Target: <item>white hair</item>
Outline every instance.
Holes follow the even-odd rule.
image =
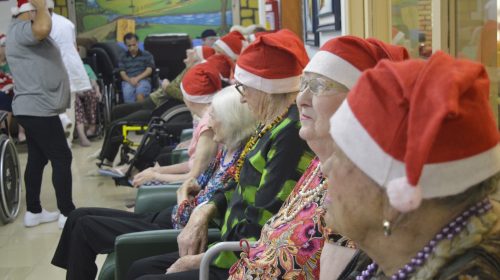
[[[255,130],[257,122],[247,105],[240,102],[240,96],[234,85],[224,88],[216,94],[215,94],[211,104],[214,116],[217,120],[221,122],[225,137],[225,145],[230,148],[235,148],[239,146],[250,137],[250,136]]]

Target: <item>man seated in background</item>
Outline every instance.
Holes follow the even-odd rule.
[[[212,29],[206,29],[201,33],[201,37],[204,46],[212,47],[215,42],[218,38],[217,33]]]
[[[133,33],[127,33],[124,37],[124,42],[128,50],[121,57],[119,63],[120,75],[122,79],[122,86],[123,98],[125,103],[132,103],[136,101],[143,101],[145,97],[149,95],[151,91],[151,82],[150,77],[153,72],[154,66],[154,60],[152,55],[147,51],[143,51],[139,49],[138,42],[139,39],[137,35]]]

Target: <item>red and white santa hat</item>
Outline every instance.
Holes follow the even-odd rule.
[[[192,102],[199,103],[211,103],[213,97],[222,87],[219,71],[212,65],[208,63],[202,63],[194,66],[187,71],[183,78],[180,86],[184,99]]]
[[[352,162],[380,186],[385,188],[391,204],[394,208],[402,212],[407,212],[417,208],[422,200],[459,194],[500,171],[500,157],[499,134],[489,103],[489,81],[483,65],[469,61],[455,59],[442,52],[437,52],[428,61],[418,60],[410,60],[401,62],[383,61],[363,74],[344,102],[330,121],[330,133],[336,143]]]
[[[299,90],[300,86],[300,78],[304,68],[309,60],[308,56],[303,43],[294,33],[285,29],[277,32],[260,36],[242,52],[236,63],[235,72],[234,76],[236,80],[245,85],[265,92],[271,94],[276,94],[294,92]]]
[[[0,35],[0,46],[4,46],[6,43],[6,35],[2,33]]]
[[[253,33],[247,36],[247,41],[250,43],[254,42],[257,38],[263,35],[272,33],[275,31],[263,31],[259,32]]]
[[[240,32],[236,31],[232,31],[219,39],[213,45],[220,48],[224,53],[224,54],[228,55],[231,59],[236,60],[242,51],[248,44],[244,37]]]
[[[340,83],[350,89],[354,86],[364,70],[372,68],[382,59],[389,59],[395,61],[400,61],[410,58],[405,48],[398,46],[390,45],[376,39],[364,39],[353,36],[342,36],[330,40],[323,45],[318,53],[317,52],[303,71],[320,74]]]
[[[215,54],[215,50],[212,48],[208,46],[197,46],[193,48],[197,56],[201,61],[205,60],[211,56]]]
[[[16,7],[12,7],[11,10],[12,15],[15,16],[19,15],[21,13],[30,11],[34,11],[37,9],[27,0],[17,0],[17,5]]]
[[[208,63],[214,66],[219,72],[222,80],[227,82],[231,79],[234,72],[234,64],[232,60],[226,56],[222,54],[216,54],[214,55],[209,57],[206,61],[206,63]]]

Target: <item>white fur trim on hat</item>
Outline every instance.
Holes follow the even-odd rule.
[[[329,78],[344,85],[350,89],[354,86],[361,75],[362,72],[350,63],[344,59],[330,52],[322,50],[315,54],[309,63],[305,66],[304,72],[310,72],[320,74]]]
[[[28,2],[29,3],[22,4],[21,7],[17,7],[17,6],[11,8],[11,14],[14,16],[16,16],[20,14],[21,13],[31,11],[35,11],[36,9],[35,7]]]
[[[330,133],[335,142],[355,165],[383,188],[387,188],[391,181],[400,178],[406,178],[405,164],[385,152],[372,138],[354,115],[348,103],[345,100],[330,121]],[[422,198],[426,199],[449,196],[458,194],[494,175],[500,171],[500,144],[479,154],[459,160],[424,165],[418,184],[422,189]]]
[[[200,61],[204,61],[205,59],[203,55],[203,50],[202,46],[196,46],[198,47],[194,47],[194,50],[197,56]]]
[[[184,99],[195,103],[207,104],[212,102],[213,97],[215,94],[216,93],[207,94],[199,96],[197,96],[189,95],[184,89],[182,84],[181,82],[180,88]]]
[[[280,94],[294,92],[298,91],[300,87],[300,75],[286,78],[278,79],[269,79],[258,76],[252,73],[245,70],[237,65],[236,64],[234,75],[235,79],[241,83],[245,85],[265,92],[269,94]]]
[[[239,56],[235,53],[233,51],[223,40],[219,39],[214,43],[214,45],[219,47],[230,57],[234,60],[236,60],[238,57]]]
[[[390,203],[394,208],[403,213],[409,212],[418,208],[422,200],[422,193],[420,185],[415,186],[411,186],[408,181],[406,177],[401,177],[392,180],[388,183],[387,190],[386,190]]]
[[[55,6],[54,1],[52,0],[46,0],[46,5],[48,9],[53,9]]]

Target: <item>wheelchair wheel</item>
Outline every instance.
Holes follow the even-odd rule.
[[[166,122],[178,122],[183,121],[192,122],[192,116],[189,110],[186,105],[181,104],[172,107],[162,114],[161,118]]]
[[[8,136],[3,133],[0,137],[0,207],[0,223],[5,224],[11,222],[15,219],[19,212],[21,201],[21,172],[17,152],[15,146]]]

